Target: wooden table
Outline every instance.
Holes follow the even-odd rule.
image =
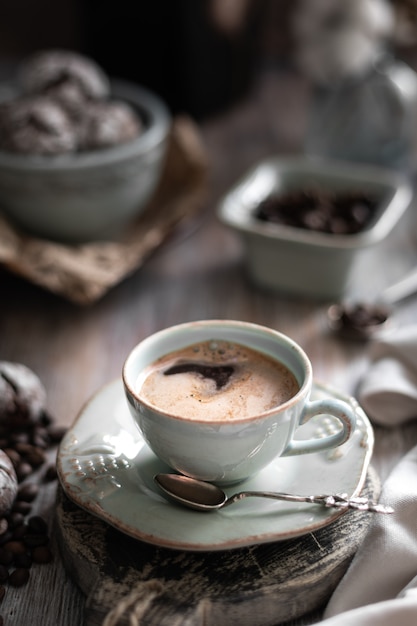
[[[58,424],[68,426],[87,399],[105,383],[119,376],[124,358],[135,343],[156,330],[180,322],[205,318],[231,318],[254,321],[287,333],[302,345],[312,360],[316,379],[327,382],[348,393],[353,393],[367,363],[367,345],[349,342],[327,333],[324,316],[327,303],[263,292],[251,284],[245,274],[240,242],[218,222],[215,214],[216,204],[232,183],[261,158],[274,154],[291,154],[301,149],[308,89],[299,77],[273,69],[262,73],[246,99],[224,114],[200,125],[210,162],[210,181],[208,197],[202,215],[156,252],[143,268],[114,288],[97,303],[89,307],[79,307],[5,272],[1,273],[0,338],[0,359],[25,363],[36,372],[47,389],[49,410]],[[57,552],[53,564],[39,569],[26,587],[8,591],[0,609],[6,624],[58,624],[62,626],[76,626],[83,623],[84,598],[68,575]],[[417,260],[417,219],[411,229],[413,206],[408,216],[379,249],[368,255],[367,264],[373,269],[365,273],[358,266],[354,286],[355,293],[372,295],[414,265]],[[373,463],[382,480],[401,456],[417,443],[417,423],[400,428],[386,429],[375,427],[376,441]],[[42,491],[35,510],[53,520],[56,484],[52,483]],[[416,297],[398,307],[395,318],[402,323],[410,323],[417,318],[417,301]]]

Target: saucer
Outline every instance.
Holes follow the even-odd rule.
[[[132,537],[162,547],[192,551],[223,550],[288,539],[310,533],[331,523],[347,511],[304,503],[292,503],[256,498],[249,498],[222,510],[204,513],[185,508],[165,499],[154,482],[153,475],[171,470],[155,456],[143,439],[130,414],[125,397],[122,382],[119,378],[98,391],[83,408],[61,442],[57,457],[58,475],[64,492],[78,506]],[[228,495],[245,490],[282,491],[301,495],[343,493],[349,496],[357,496],[363,487],[373,448],[374,439],[371,424],[355,399],[316,382],[313,388],[312,400],[330,396],[348,401],[355,408],[357,423],[353,435],[344,445],[329,451],[276,459],[254,477],[225,490]],[[339,422],[328,414],[314,417],[297,431],[299,439],[319,437],[334,431]]]

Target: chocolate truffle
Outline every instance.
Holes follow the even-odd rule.
[[[0,424],[13,426],[37,423],[41,419],[44,414],[46,402],[46,391],[42,383],[36,374],[28,367],[20,363],[4,361],[0,361]]]

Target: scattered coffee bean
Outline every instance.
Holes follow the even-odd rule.
[[[28,531],[28,527],[23,522],[13,530],[12,535],[12,540],[21,540],[26,535]]]
[[[344,323],[346,323],[356,327],[366,327],[372,325],[377,325],[383,323],[387,318],[387,311],[386,307],[376,305],[372,306],[362,304],[358,304],[350,309],[345,310],[342,316]]]
[[[24,545],[28,548],[33,548],[49,544],[49,536],[45,534],[26,534],[24,538]]]
[[[14,540],[7,542],[4,546],[5,549],[8,550],[14,555],[18,554],[22,554],[26,552],[26,548],[24,543],[20,541],[12,541]]]
[[[18,567],[10,573],[8,581],[11,586],[15,587],[19,587],[24,585],[28,582],[30,574],[27,568]]]
[[[8,566],[12,564],[13,560],[13,553],[9,550],[3,547],[0,547],[0,564],[6,566]]]
[[[51,550],[46,546],[36,546],[32,551],[32,558],[34,563],[40,564],[44,564],[49,563],[53,560],[53,556]]]
[[[32,508],[32,504],[30,502],[24,501],[15,501],[15,502],[12,509],[13,512],[19,513],[25,516],[30,512]]]
[[[44,406],[46,397],[40,381],[24,366],[0,362],[0,462],[4,456],[2,468],[5,472],[10,466],[17,482],[13,500],[0,516],[0,603],[4,597],[7,585],[18,587],[24,586],[29,580],[32,563],[43,564],[49,563],[53,560],[47,522],[39,515],[29,516],[34,502],[39,493],[43,481],[52,481],[57,479],[56,465],[50,462],[46,468],[47,450],[61,441],[66,429],[56,426],[52,418],[45,410]],[[0,615],[0,626],[4,623]]]
[[[27,525],[30,532],[37,534],[48,534],[48,526],[46,522],[42,517],[38,516],[33,516],[28,519]]]
[[[9,574],[8,567],[2,564],[0,564],[0,583],[3,583],[7,581]]]
[[[32,564],[32,559],[30,555],[26,552],[14,556],[14,565],[17,567],[22,567],[27,569],[31,569],[30,568]]]
[[[257,207],[254,214],[257,219],[264,221],[310,230],[338,235],[356,234],[366,228],[375,214],[377,203],[377,199],[362,191],[333,191],[315,188],[298,191],[271,195],[264,199]]]
[[[7,522],[8,521],[9,528],[15,528],[23,524],[25,518],[26,512],[25,514],[16,509],[16,505],[17,505],[21,504],[15,502],[15,503],[12,510],[13,511],[9,514]],[[25,503],[25,507],[26,505],[28,503]]]
[[[338,330],[347,331],[353,330],[360,331],[365,331],[379,326],[388,320],[389,312],[388,307],[382,304],[363,303],[345,304],[341,304],[333,305],[329,310],[329,316],[333,327]]]
[[[16,468],[16,474],[19,482],[21,482],[28,477],[32,473],[33,469],[31,465],[29,463],[25,462],[20,462],[18,466]]]
[[[39,492],[40,488],[36,483],[25,483],[27,484],[20,485],[18,491],[17,497],[21,501],[30,503],[35,499]]]

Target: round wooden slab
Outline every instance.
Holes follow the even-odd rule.
[[[199,552],[176,551],[150,545],[127,536],[81,509],[66,497],[65,493],[59,488],[57,498],[56,533],[65,566],[86,596],[85,626],[129,626],[139,624],[149,626],[270,626],[303,616],[325,605],[347,568],[368,528],[372,515],[364,512],[348,511],[327,527],[298,538],[227,551]],[[362,493],[372,499],[378,499],[380,484],[375,472],[371,467]]]

